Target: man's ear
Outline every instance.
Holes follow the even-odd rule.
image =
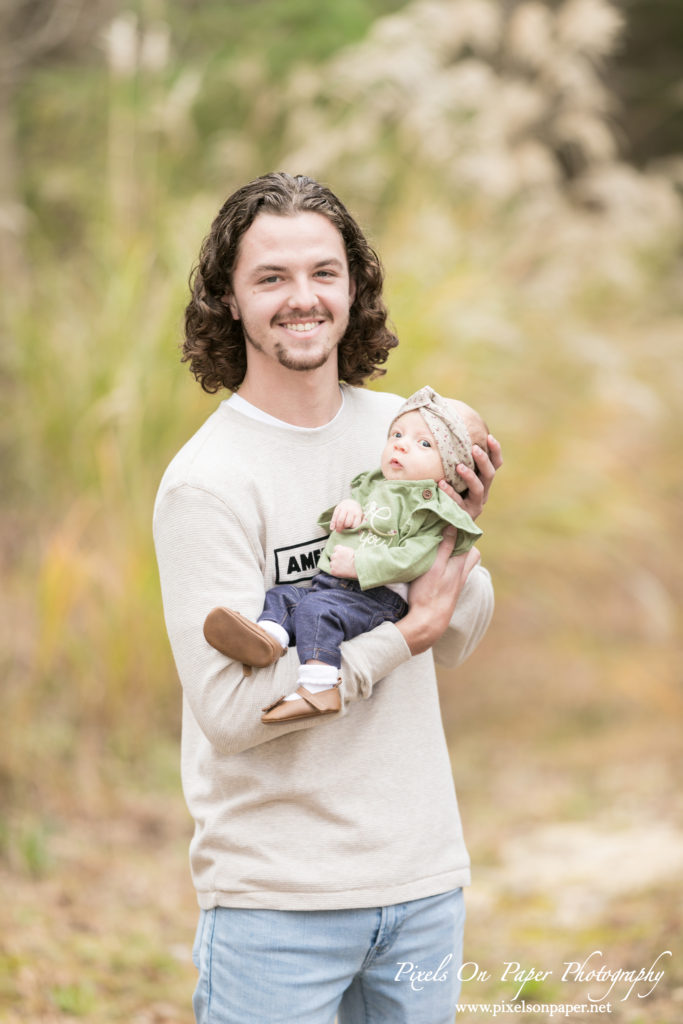
[[[349,297],[350,305],[352,305],[355,300],[357,288],[355,277],[350,276],[349,281]]]
[[[230,309],[233,319],[238,320],[240,319],[239,311],[234,297],[230,291],[226,290],[220,301]]]

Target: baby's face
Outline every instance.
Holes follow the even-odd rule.
[[[391,426],[389,434],[381,459],[381,471],[387,480],[413,480],[432,479],[439,482],[444,476],[444,470],[435,440],[425,421],[419,411],[414,410],[401,415]]]

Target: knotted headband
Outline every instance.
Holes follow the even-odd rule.
[[[456,466],[461,463],[472,469],[476,469],[472,454],[472,443],[464,420],[430,386],[424,386],[408,398],[397,414],[396,419],[408,412],[419,411],[435,439],[443,465],[445,479],[459,494],[467,489],[467,484],[456,471]]]

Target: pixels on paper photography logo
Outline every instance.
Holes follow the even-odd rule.
[[[510,989],[505,995],[509,1002],[470,1004],[461,1004],[461,1009],[496,1016],[500,1013],[545,1012],[551,1017],[555,1015],[568,1016],[574,1013],[609,1013],[613,1003],[634,999],[645,1000],[652,994],[665,976],[667,964],[672,956],[671,950],[662,950],[650,964],[628,968],[612,966],[602,950],[594,950],[579,959],[565,961],[558,967],[527,965],[515,960],[503,961],[498,968],[483,968],[476,961],[467,961],[457,968],[457,979],[469,989],[468,995],[474,996],[473,987],[496,980]],[[454,968],[452,954],[448,954],[432,965],[405,961],[397,962],[394,982],[409,985],[415,991],[420,991],[431,985],[445,982]],[[551,982],[566,987],[566,1002],[551,1004],[528,1003],[526,997],[534,998],[540,986]]]

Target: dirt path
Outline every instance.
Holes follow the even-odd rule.
[[[49,858],[39,879],[5,869],[0,872],[0,895],[4,920],[0,937],[0,1019],[11,1024],[52,1024],[77,1018],[93,1024],[124,1021],[128,1024],[192,1024],[191,999],[194,982],[191,947],[197,912],[187,862],[190,827],[182,799],[129,800],[120,817],[103,820],[85,819],[68,822],[49,838]]]
[[[666,757],[643,759],[619,765],[613,788],[605,774],[590,806],[567,821],[567,796],[588,802],[580,763],[559,783],[540,764],[518,758],[513,772],[511,757],[487,755],[488,775],[484,775],[481,763],[463,774],[463,811],[473,863],[473,884],[469,892],[465,959],[489,976],[467,979],[462,992],[463,1001],[512,1003],[514,997],[547,1004],[582,1003],[606,990],[577,971],[563,979],[567,964],[588,962],[587,969],[633,972],[650,968],[661,954],[672,952],[658,961],[662,977],[650,994],[642,984],[630,991],[625,979],[613,987],[608,1024],[678,1024],[683,1018],[683,936],[681,926],[681,889],[683,881],[683,806]],[[23,862],[16,854],[0,867],[0,1020],[9,1024],[59,1024],[80,1019],[92,1024],[192,1024],[191,999],[195,976],[190,953],[197,912],[186,859],[191,826],[179,791],[166,795],[123,795],[103,818],[92,816],[65,821],[44,837],[41,856],[25,841]],[[495,1020],[550,1020],[546,1014],[498,1013]],[[517,804],[509,796],[531,790],[538,799]],[[459,1022],[494,1019],[491,1013],[459,1017]],[[462,744],[457,757],[474,762],[473,750]],[[534,974],[521,990],[516,975]],[[595,1020],[594,1015],[574,1015],[570,1020]]]

